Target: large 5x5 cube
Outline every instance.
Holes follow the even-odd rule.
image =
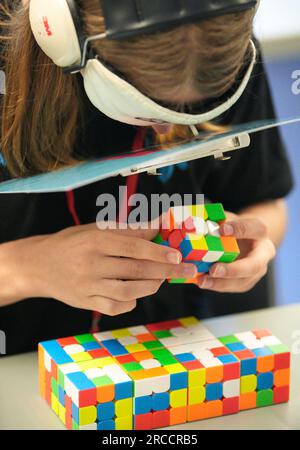
[[[267,330],[256,330],[218,338],[193,316],[170,321],[93,334],[88,334],[39,343],[39,374],[41,394],[68,429],[119,430],[134,430],[159,428],[234,413],[247,409],[285,402],[289,400],[290,355],[289,350]]]
[[[180,250],[184,262],[189,262],[194,264],[198,270],[198,276],[194,279],[172,279],[168,281],[171,283],[198,283],[200,278],[209,271],[212,264],[217,262],[230,263],[236,260],[240,253],[236,239],[233,237],[221,236],[219,231],[220,225],[227,219],[222,204],[207,204],[205,205],[175,206],[162,216],[160,231],[154,241],[159,244]]]

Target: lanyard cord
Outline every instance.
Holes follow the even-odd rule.
[[[131,209],[128,203],[129,198],[136,193],[137,189],[138,181],[138,174],[126,178],[126,186],[127,198],[123,198],[119,216],[118,218],[118,222],[126,222]],[[68,209],[71,216],[76,226],[79,226],[81,223],[78,213],[76,209],[75,198],[75,194],[73,190],[66,192],[66,197]],[[133,153],[134,152],[143,148],[146,130],[143,128],[139,128],[136,135],[132,148]],[[91,333],[99,332],[100,329],[99,324],[102,315],[99,311],[94,311],[92,315]]]

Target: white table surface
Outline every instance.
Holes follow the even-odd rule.
[[[195,422],[167,428],[171,430],[238,429],[300,429],[300,305],[290,305],[292,306],[281,307],[217,318],[204,321],[205,325],[214,333],[219,336],[245,331],[255,328],[268,328],[292,350],[292,376],[291,398],[290,403],[241,412],[234,415]],[[38,378],[37,357],[36,353],[0,358],[0,429],[6,429],[64,430],[65,428],[43,399],[38,396]],[[296,340],[298,330],[298,342]]]

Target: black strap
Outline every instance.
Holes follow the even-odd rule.
[[[82,20],[79,9],[80,5],[80,1],[77,0],[77,2],[74,0],[66,0],[68,6],[71,14],[76,31],[80,46],[82,48],[85,39],[83,31]]]
[[[125,39],[137,36],[146,33],[158,31],[180,25],[220,15],[237,12],[253,8],[257,5],[257,0],[101,0],[106,26],[106,31],[108,39]]]

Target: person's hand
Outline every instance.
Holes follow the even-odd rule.
[[[113,316],[130,311],[136,307],[136,300],[156,293],[165,279],[170,278],[192,278],[196,276],[197,270],[194,265],[181,263],[182,258],[179,251],[150,242],[157,235],[157,230],[117,230],[101,231],[95,224],[69,228],[55,234],[33,240],[30,246],[26,245],[24,251],[19,247],[19,265],[23,278],[27,280],[28,289],[26,293],[26,297],[45,297],[54,298],[72,306],[79,308],[98,311],[107,315]]]
[[[241,252],[240,258],[231,264],[217,263],[212,266],[209,274],[203,277],[199,283],[200,288],[218,292],[235,293],[240,293],[249,291],[266,275],[270,261],[276,256],[276,249],[274,244],[268,237],[268,233],[266,225],[257,218],[247,217],[239,217],[228,212],[227,215],[230,219],[221,226],[221,235],[226,236],[233,236],[237,238]]]

